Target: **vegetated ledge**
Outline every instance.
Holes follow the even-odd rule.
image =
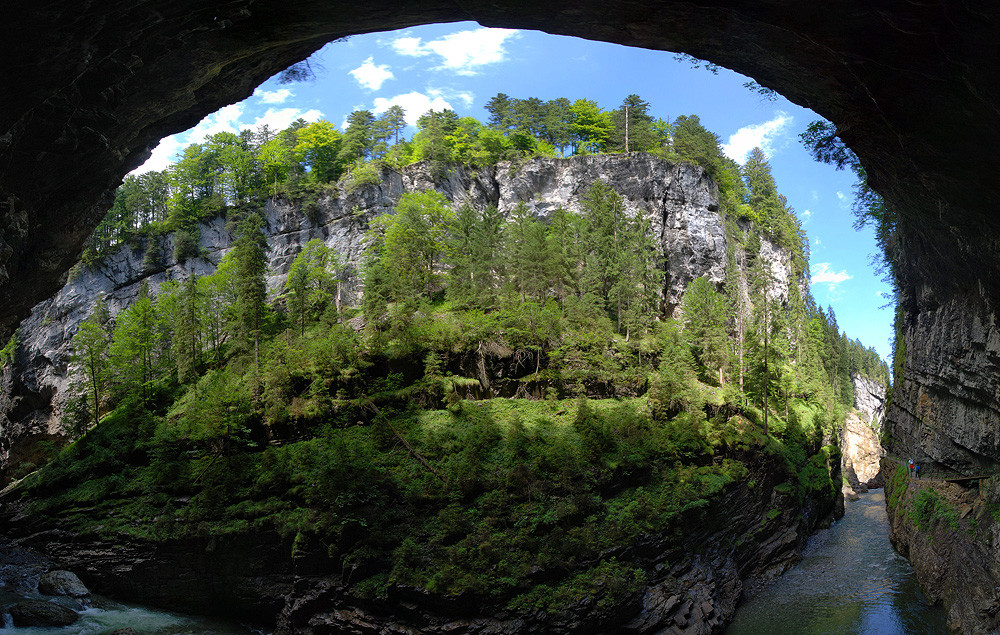
[[[230,531],[222,535],[199,535],[205,527],[189,527],[191,536],[154,537],[165,519],[160,516],[131,520],[125,528],[101,505],[62,509],[48,517],[28,513],[29,501],[16,490],[5,493],[3,521],[20,543],[43,552],[61,566],[76,572],[97,592],[172,609],[207,614],[223,614],[276,627],[276,634],[419,632],[428,633],[588,633],[614,628],[633,633],[673,632],[688,633],[719,633],[731,619],[739,602],[760,585],[797,563],[808,535],[843,515],[843,500],[834,484],[841,481],[835,446],[822,447],[797,474],[775,444],[757,435],[755,439],[737,442],[715,459],[746,466],[735,479],[719,479],[713,492],[682,507],[659,533],[645,532],[605,550],[567,585],[556,582],[561,572],[537,567],[529,574],[535,589],[516,597],[468,591],[457,594],[434,593],[415,585],[392,584],[376,595],[358,594],[363,570],[350,569],[337,547],[316,534],[302,532],[292,535],[273,528],[260,532]],[[634,490],[634,476],[605,484],[610,500],[616,490]],[[488,543],[479,547],[502,551],[514,545]],[[354,527],[350,531],[379,531],[384,527]],[[187,502],[183,498],[171,502],[182,508]],[[696,470],[687,474],[690,481],[698,477]]]
[[[958,484],[927,478],[911,479],[902,464],[883,458],[883,473],[887,475],[885,490],[890,529],[890,539],[895,549],[911,562],[922,590],[931,602],[942,603],[947,612],[948,629],[961,633],[993,633],[1000,627],[1000,510],[1000,476]]]

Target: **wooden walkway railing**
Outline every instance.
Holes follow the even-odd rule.
[[[959,474],[950,470],[936,469],[924,466],[920,464],[919,477],[913,476],[921,481],[940,481],[959,484],[964,483],[983,480],[991,477],[1000,475],[1000,468],[992,472],[971,475]],[[907,461],[898,457],[887,455],[883,458],[906,467]]]

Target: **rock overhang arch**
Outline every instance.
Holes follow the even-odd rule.
[[[325,1],[232,0],[227,2],[109,0],[99,3],[60,2],[9,11],[9,37],[2,46],[10,84],[21,88],[0,94],[0,336],[11,331],[32,305],[55,290],[124,174],[142,162],[160,138],[194,125],[202,116],[249,95],[262,81],[338,37],[436,22],[475,20],[484,25],[530,29],[653,49],[682,51],[741,72],[836,123],[842,137],[862,159],[873,184],[901,214],[901,233],[909,254],[904,277],[905,302],[933,305],[952,294],[978,288],[986,298],[1000,294],[1000,277],[993,257],[1000,237],[993,209],[1000,195],[990,151],[1000,140],[1000,28],[991,25],[1000,11],[983,3],[931,1],[906,3],[837,1],[807,6],[791,0],[615,1],[434,0],[405,3],[375,0],[360,5]]]

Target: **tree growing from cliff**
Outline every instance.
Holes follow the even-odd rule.
[[[154,377],[154,369],[160,346],[157,324],[158,317],[145,280],[141,285],[138,299],[130,306],[117,316],[109,348],[109,363],[124,390],[139,389],[143,399],[148,398],[148,385]]]
[[[393,214],[385,214],[372,221],[369,236],[370,249],[377,262],[377,266],[386,272],[390,286],[388,292],[393,301],[421,296],[428,297],[431,292],[439,290],[443,279],[440,265],[447,250],[447,231],[454,214],[443,195],[432,190],[422,192],[408,193],[401,197]]]
[[[265,275],[267,270],[266,252],[267,248],[266,238],[262,232],[263,220],[258,213],[250,213],[239,223],[237,231],[238,236],[233,248],[233,252],[236,300],[236,311],[241,338],[253,356],[254,367],[258,377],[260,366],[260,340],[267,308]]]
[[[319,239],[313,239],[306,243],[291,265],[285,285],[288,295],[288,304],[290,316],[293,322],[299,326],[300,334],[304,333],[306,325],[317,318],[323,310],[332,300],[339,314],[342,304],[342,288],[344,269],[344,261],[335,250],[327,246]]]
[[[728,312],[724,296],[716,291],[706,278],[699,276],[688,285],[683,298],[683,319],[685,335],[692,344],[697,358],[704,366],[717,371],[720,385],[725,385],[724,371],[730,360],[729,341],[727,332]]]
[[[108,311],[102,295],[98,295],[91,315],[81,322],[77,332],[73,339],[74,361],[78,363],[83,374],[92,400],[94,425],[99,424],[101,412],[100,406],[105,393],[108,377],[108,359],[107,354],[110,343],[110,338],[105,325],[108,320]]]

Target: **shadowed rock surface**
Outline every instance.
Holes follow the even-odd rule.
[[[67,626],[76,622],[79,618],[78,614],[73,610],[52,602],[25,600],[10,607],[7,611],[11,614],[14,627],[52,627]]]

